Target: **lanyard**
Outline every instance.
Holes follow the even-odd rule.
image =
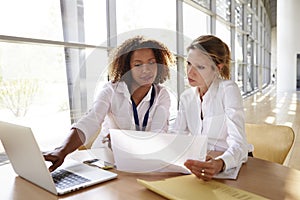
[[[149,111],[153,104],[155,96],[155,90],[154,85],[151,92],[151,95],[150,104],[148,109],[146,113],[145,114],[143,121],[142,127],[142,131],[145,131],[148,121],[149,115]],[[139,119],[137,111],[137,107],[135,103],[132,98],[133,97],[131,97],[133,112],[135,123],[136,130],[139,131],[141,130],[139,122]]]

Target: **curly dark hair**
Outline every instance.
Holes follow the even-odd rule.
[[[157,64],[158,68],[158,72],[154,82],[154,84],[162,83],[170,78],[169,66],[173,65],[175,63],[175,59],[173,55],[167,47],[163,44],[155,40],[149,39],[144,38],[146,37],[140,36],[135,36],[135,37],[128,39],[113,51],[110,57],[109,72],[109,79],[113,82],[124,81],[128,84],[131,79],[130,66],[130,62],[132,55],[135,50],[142,49],[150,49],[153,51]]]

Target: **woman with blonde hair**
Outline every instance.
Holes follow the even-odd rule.
[[[208,156],[205,161],[193,160],[186,160],[185,166],[198,177],[205,180],[209,180],[222,171],[238,167],[243,163],[247,161],[248,151],[252,149],[247,143],[244,126],[244,114],[242,98],[240,91],[236,83],[230,79],[230,51],[227,45],[220,39],[212,35],[205,35],[197,38],[187,48],[188,53],[187,58],[187,75],[189,84],[193,87],[188,89],[181,95],[178,115],[176,119],[174,129],[179,132],[186,132],[186,133],[206,135],[208,138],[208,146],[207,153],[209,156],[213,152],[220,152],[216,157]]]

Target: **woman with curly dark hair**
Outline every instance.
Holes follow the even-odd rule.
[[[147,39],[142,36],[137,36],[127,40],[114,50],[110,57],[109,72],[110,81],[106,84],[99,93],[91,109],[76,123],[72,126],[70,135],[66,140],[61,147],[56,148],[55,150],[44,155],[45,159],[52,162],[52,166],[48,169],[52,171],[62,164],[65,157],[82,145],[85,145],[90,139],[101,127],[101,131],[93,144],[92,148],[103,146],[103,141],[109,140],[109,129],[119,129],[160,132],[167,132],[169,115],[170,101],[169,93],[161,84],[169,78],[169,66],[173,65],[175,60],[172,54],[165,45],[155,40]]]

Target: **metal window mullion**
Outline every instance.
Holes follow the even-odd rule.
[[[109,49],[113,48],[117,46],[117,30],[116,13],[116,0],[106,0],[106,7],[107,25],[107,44],[109,48]]]
[[[65,49],[66,70],[67,76],[68,89],[70,110],[71,122],[72,123],[76,122],[87,109],[87,98],[86,77],[85,54],[85,49],[76,49],[68,47],[64,47]],[[61,0],[61,10],[63,31],[64,37],[64,41],[77,41],[83,43],[85,39],[84,30],[84,8],[82,0],[72,1],[67,1]]]
[[[210,8],[213,14],[211,16],[211,34],[215,35],[216,33],[216,15],[217,17],[216,10],[216,0],[211,0],[211,5],[210,5],[211,7]]]
[[[177,61],[177,104],[177,108],[179,104],[179,98],[181,94],[184,90],[185,89],[184,80],[184,44],[183,25],[183,4],[182,0],[177,0],[176,3],[176,41]]]
[[[231,58],[235,65],[236,65],[235,50],[236,52],[235,47],[236,43],[235,39],[236,29],[234,25],[235,25],[235,0],[231,0],[231,4],[230,11],[231,15],[230,22],[232,24],[231,29]],[[236,79],[236,70],[235,66],[233,66],[231,72],[231,79],[235,81]]]
[[[248,78],[247,67],[247,35],[243,32],[246,30],[247,18],[245,10],[245,4],[242,4],[241,9],[242,7],[242,24],[243,22],[242,29],[243,31],[242,36],[242,40],[243,46],[242,44],[243,58],[243,90],[244,92],[248,92],[247,89],[247,82]]]

